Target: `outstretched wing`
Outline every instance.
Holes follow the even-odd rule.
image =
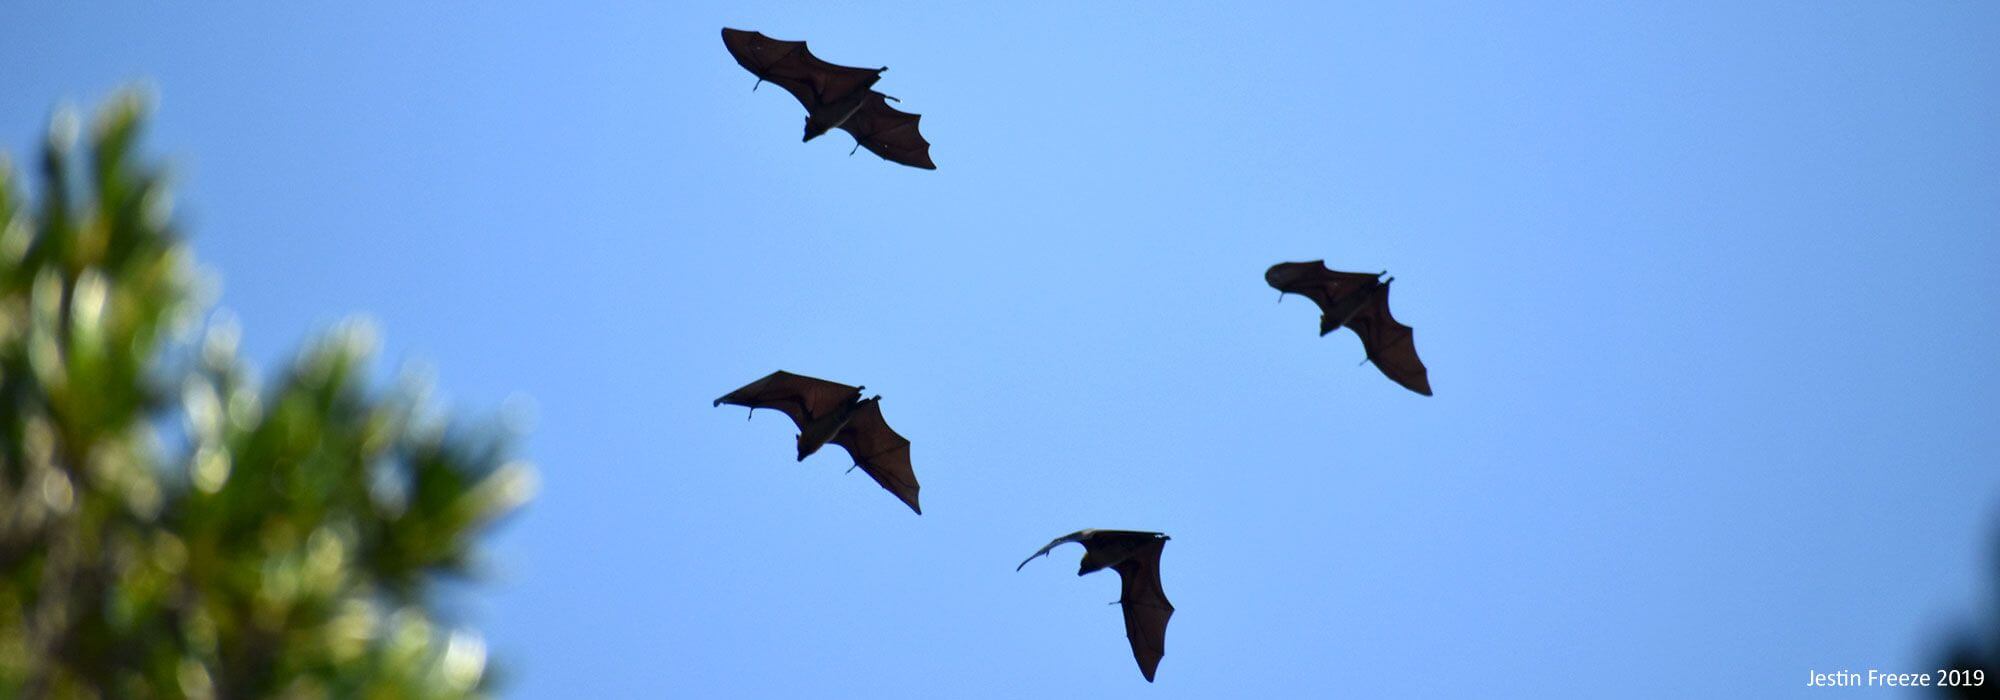
[[[1088,530],[1081,530],[1053,540],[1026,559],[1017,567],[1017,572],[1024,568],[1026,564],[1036,558],[1047,555],[1052,549],[1065,543],[1080,542],[1092,531]]]
[[[805,42],[775,40],[758,32],[723,28],[722,37],[726,47],[738,63],[762,80],[776,84],[790,92],[811,112],[840,101],[870,87],[878,80],[883,69],[866,69],[835,65],[817,58],[809,52]]]
[[[925,169],[937,169],[928,152],[930,145],[919,132],[920,115],[902,112],[890,106],[883,94],[871,91],[856,112],[839,126],[854,136],[859,144],[884,159],[909,166]]]
[[[1122,579],[1121,601],[1128,639],[1137,662],[1145,678],[1152,683],[1158,665],[1164,654],[1164,638],[1167,626],[1174,609],[1164,593],[1160,577],[1160,559],[1166,539],[1158,538],[1140,548],[1114,567]]]
[[[859,394],[860,388],[791,373],[779,370],[715,400],[713,405],[719,406],[725,403],[753,408],[765,408],[779,410],[791,418],[802,431],[814,418],[828,415]]]
[[[921,514],[918,497],[920,487],[912,467],[910,456],[910,442],[887,425],[879,407],[879,399],[864,401],[854,409],[844,427],[829,441],[846,449],[860,467],[880,485],[900,499],[914,511]]]
[[[1328,268],[1321,261],[1279,263],[1268,269],[1266,275],[1267,283],[1281,292],[1299,294],[1313,300],[1323,312],[1322,335],[1338,327],[1337,320],[1353,307],[1343,305],[1353,294],[1375,283],[1379,276],[1375,274],[1340,272]]]
[[[1413,329],[1396,321],[1389,311],[1389,287],[1386,283],[1346,324],[1359,335],[1368,358],[1389,378],[1408,389],[1426,396],[1432,395],[1426,368],[1414,348]]]

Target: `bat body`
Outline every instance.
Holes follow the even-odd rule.
[[[861,399],[861,388],[785,372],[780,370],[715,400],[715,407],[725,403],[752,408],[770,408],[784,413],[798,425],[797,460],[802,461],[828,443],[843,446],[863,471],[920,515],[919,486],[909,457],[910,442],[887,425],[879,407],[880,396]]]
[[[1432,395],[1426,368],[1414,349],[1413,329],[1396,321],[1390,313],[1388,301],[1391,278],[1384,279],[1381,274],[1339,272],[1328,269],[1322,261],[1278,263],[1267,270],[1266,283],[1284,293],[1296,293],[1312,299],[1322,310],[1320,332],[1322,336],[1343,327],[1352,328],[1362,341],[1368,359],[1389,378],[1412,391],[1427,396]]]
[[[803,42],[775,40],[758,32],[723,28],[723,42],[737,62],[763,82],[771,82],[789,91],[808,110],[803,140],[808,142],[838,127],[855,136],[858,145],[889,161],[924,169],[936,168],[929,155],[929,144],[919,132],[920,115],[901,112],[888,105],[889,97],[871,89],[887,67],[873,69],[838,66],[814,57]]]
[[[1054,547],[1071,542],[1081,543],[1086,550],[1078,572],[1079,577],[1108,567],[1117,571],[1122,579],[1121,602],[1128,640],[1135,658],[1146,680],[1153,682],[1158,664],[1164,655],[1164,634],[1174,608],[1165,596],[1160,578],[1160,558],[1169,536],[1156,532],[1086,529],[1055,539],[1017,566],[1017,572],[1035,558],[1047,555]]]

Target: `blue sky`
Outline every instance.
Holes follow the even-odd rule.
[[[493,540],[487,581],[457,607],[488,637],[510,695],[988,697],[1797,696],[1807,670],[1927,671],[1943,637],[1993,599],[1983,557],[2000,511],[2000,333],[1993,325],[2000,259],[2000,6],[1982,3],[1744,3],[1300,6],[1132,2],[1073,5],[638,3],[555,9],[343,3],[309,7],[7,6],[0,18],[0,141],[19,161],[58,104],[95,105],[118,87],[141,82],[158,95],[149,148],[175,167],[180,219],[267,368],[339,318],[363,313],[380,321],[387,362],[431,365],[452,407],[484,415],[518,393],[537,407],[525,451],[541,468],[542,495]],[[725,25],[808,42],[827,61],[890,68],[879,87],[924,117],[936,173],[848,155],[845,135],[799,144],[800,107],[733,64],[716,35]],[[779,368],[867,386],[913,447],[926,515],[917,518],[832,451],[794,464],[787,420],[708,406],[713,397]],[[1367,367],[1351,332],[1317,339],[1310,303],[1277,299],[1260,275],[1271,262],[1312,259],[1397,276],[1395,314],[1415,329],[1437,396],[1416,397]],[[1085,527],[1165,530],[1164,585],[1178,608],[1155,686],[1141,680],[1122,637],[1115,575],[1073,576],[1076,546],[1012,572],[1048,538]]]

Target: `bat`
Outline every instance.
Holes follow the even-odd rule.
[[[1146,680],[1153,682],[1158,665],[1164,654],[1164,638],[1168,622],[1175,609],[1164,594],[1160,576],[1160,559],[1164,545],[1171,537],[1156,532],[1086,529],[1053,540],[1017,566],[1018,572],[1030,561],[1047,554],[1058,545],[1073,542],[1082,544],[1086,550],[1077,576],[1081,576],[1106,568],[1114,568],[1122,578],[1121,600],[1127,635],[1135,658]]]
[[[886,160],[923,169],[937,169],[930,157],[929,144],[918,130],[920,115],[901,112],[888,105],[888,101],[896,99],[871,89],[888,67],[870,69],[841,66],[825,62],[809,52],[805,42],[775,40],[758,32],[724,28],[722,32],[723,43],[738,63],[757,77],[759,86],[765,81],[781,86],[799,100],[808,111],[803,140],[807,142],[835,128],[845,129],[857,140],[857,148],[864,147]]]
[[[845,448],[859,468],[921,516],[918,495],[920,488],[909,457],[910,441],[894,431],[886,422],[879,406],[880,396],[861,399],[862,386],[851,386],[781,371],[773,373],[715,400],[713,405],[730,404],[749,407],[753,415],[757,408],[780,410],[798,424],[797,461],[802,461],[828,442]]]
[[[1394,278],[1382,278],[1386,273],[1375,274],[1340,272],[1327,269],[1323,261],[1274,264],[1266,273],[1267,283],[1282,293],[1300,294],[1314,301],[1322,311],[1320,330],[1322,336],[1342,327],[1352,328],[1360,338],[1369,362],[1374,363],[1387,377],[1412,391],[1427,396],[1433,395],[1426,368],[1414,349],[1413,329],[1396,321],[1389,310],[1389,287]]]

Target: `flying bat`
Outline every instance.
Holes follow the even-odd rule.
[[[1052,549],[1062,544],[1073,542],[1082,544],[1086,549],[1077,575],[1081,576],[1106,568],[1114,568],[1122,578],[1121,600],[1127,635],[1135,658],[1146,680],[1152,683],[1158,665],[1164,654],[1164,638],[1168,621],[1175,609],[1164,594],[1160,578],[1160,557],[1169,536],[1156,532],[1086,529],[1053,540],[1017,566],[1017,572],[1035,558],[1047,555]]]
[[[1342,327],[1352,328],[1362,341],[1368,359],[1392,380],[1418,394],[1432,396],[1426,368],[1414,349],[1413,329],[1396,321],[1389,310],[1389,286],[1394,277],[1382,278],[1387,272],[1376,274],[1340,272],[1328,269],[1322,261],[1278,263],[1267,270],[1266,282],[1282,293],[1298,293],[1313,300],[1322,310],[1320,332],[1322,336]]]
[[[910,442],[887,425],[879,406],[880,396],[861,399],[862,386],[850,386],[786,372],[781,369],[715,400],[714,405],[730,404],[749,407],[775,409],[787,414],[798,426],[797,459],[802,461],[828,442],[846,448],[858,467],[920,515],[919,486],[910,461]]]
[[[857,148],[864,147],[886,160],[914,167],[935,170],[927,143],[918,130],[920,115],[902,112],[887,105],[893,98],[871,89],[888,67],[871,69],[840,66],[826,62],[809,53],[805,42],[776,40],[757,32],[722,28],[723,43],[737,62],[758,78],[758,86],[767,81],[779,85],[798,99],[808,111],[803,140],[807,142],[835,128],[846,129],[857,141]]]

